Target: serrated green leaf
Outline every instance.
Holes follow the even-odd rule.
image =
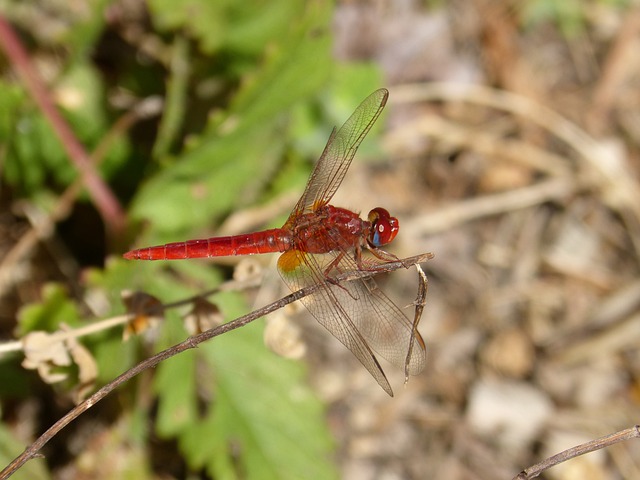
[[[234,100],[224,122],[213,125],[199,140],[197,146],[146,184],[133,202],[132,213],[135,218],[150,220],[155,231],[181,233],[206,226],[213,219],[235,207],[247,202],[247,197],[257,197],[254,190],[263,188],[268,183],[283,152],[287,141],[283,121],[292,105],[318,90],[328,77],[331,66],[328,35],[310,33],[325,25],[327,12],[300,20],[301,26],[296,33],[273,54],[262,70],[251,81],[246,83]]]
[[[318,479],[338,478],[330,458],[333,445],[326,427],[322,405],[303,382],[303,369],[300,364],[279,358],[266,350],[262,337],[262,324],[253,324],[210,341],[193,351],[186,352],[161,364],[153,386],[159,401],[156,429],[164,437],[177,437],[182,453],[192,469],[206,468],[214,478],[235,478],[240,467],[239,478],[258,479],[274,479],[303,478],[309,474]],[[174,281],[187,274],[198,282],[207,283],[218,274],[205,262],[177,262],[171,268],[179,275],[173,275]],[[220,294],[212,298],[229,320],[245,309],[244,296],[239,294]],[[156,347],[160,350],[187,337],[178,319],[167,321]],[[208,409],[201,418],[195,406],[202,403],[197,394],[203,390],[212,391]],[[164,283],[162,270],[155,270],[155,278],[144,280],[158,293],[158,283]],[[196,367],[196,361],[206,361],[208,368]],[[196,387],[196,371],[198,382],[205,382],[205,386]],[[112,272],[122,272],[122,266],[117,266]]]
[[[73,177],[75,173],[71,165],[66,161],[66,157],[60,143],[55,136],[53,131],[41,115],[30,107],[26,107],[15,118],[14,131],[9,133],[7,149],[6,166],[7,179],[15,187],[28,195],[38,191],[42,187],[49,172],[53,173],[56,179],[66,180]]]
[[[5,142],[14,131],[20,108],[25,98],[24,92],[19,86],[6,82],[0,78],[0,90],[3,92],[0,96],[0,138]]]
[[[349,117],[360,102],[373,91],[383,86],[381,72],[375,65],[367,63],[345,64],[335,67],[330,91],[315,103],[311,105],[303,104],[298,105],[293,110],[293,118],[291,131],[294,140],[293,145],[300,156],[308,158],[319,157],[324,148],[333,127],[339,128]],[[383,122],[379,121],[373,127],[374,131]],[[365,145],[372,136],[370,134],[365,141]]]
[[[194,293],[194,289],[188,287],[160,262],[135,262],[117,258],[111,258],[107,262],[104,270],[98,269],[90,269],[85,272],[85,286],[89,297],[105,298],[111,307],[109,314],[113,315],[122,314],[125,310],[120,297],[122,290],[141,290],[155,296],[164,302],[168,302],[188,297]],[[136,336],[125,342],[122,337],[123,326],[88,338],[86,343],[90,345],[99,366],[99,377],[101,381],[109,381],[134,364],[139,358],[139,346],[142,339]],[[209,267],[207,281],[213,287],[219,279],[219,274]],[[179,319],[176,310],[169,310],[166,315],[168,324]],[[165,325],[159,325],[160,332],[164,335]],[[178,343],[178,338],[171,343]]]
[[[128,369],[132,367],[139,359],[139,342],[136,337],[125,342],[122,338],[122,329],[112,330],[101,335],[97,335],[87,338],[85,342],[92,353],[98,365],[98,383],[108,383]]]
[[[200,37],[205,44],[214,45],[220,44],[226,30],[224,12],[230,2],[222,0],[217,2],[211,2],[199,0],[150,0],[148,4],[153,22],[159,30],[172,30],[184,27],[191,30],[193,34]],[[193,23],[200,25],[200,21],[192,22],[197,19],[209,23],[209,30],[203,29],[199,26],[195,27]]]
[[[225,47],[244,53],[261,52],[267,43],[281,38],[287,35],[287,31],[303,16],[306,2],[298,0],[282,0],[266,2],[255,0],[251,2],[231,2],[236,9],[233,15],[234,28],[229,30],[228,35],[225,40]]]
[[[325,30],[328,26],[330,9],[309,8],[306,17],[299,19],[297,30],[292,32],[290,37],[277,47],[273,47],[274,52],[269,58],[262,70],[255,74],[233,100],[229,117],[239,119],[239,129],[261,126],[275,115],[287,112],[300,101],[319,91],[329,78],[332,71],[331,41]]]
[[[333,444],[326,428],[322,405],[301,382],[303,371],[299,364],[277,357],[262,346],[261,329],[253,325],[217,339],[199,349],[210,365],[212,373],[208,381],[215,382],[214,400],[206,417],[181,436],[180,446],[194,468],[205,466],[213,478],[282,479],[306,478],[323,479],[337,478],[337,472],[331,460]]]
[[[161,363],[156,370],[154,381],[154,390],[158,396],[158,408],[156,426],[158,434],[165,437],[170,437],[179,433],[197,420],[197,411],[196,362],[196,351],[186,351]],[[166,348],[177,343],[177,339],[186,338],[186,331],[176,322],[168,322],[163,331],[164,341],[158,342],[158,348]]]
[[[164,170],[141,189],[132,206],[131,214],[136,218],[150,220],[156,232],[187,232],[197,227],[204,228],[215,218],[239,203],[248,190],[246,186],[249,181],[263,178],[267,175],[267,171],[278,158],[283,147],[281,142],[270,142],[274,137],[273,132],[264,130],[248,132],[244,135],[234,135],[215,140],[184,156],[179,163]]]

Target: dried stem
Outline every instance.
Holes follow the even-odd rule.
[[[80,173],[85,189],[93,200],[102,217],[109,232],[117,236],[123,230],[125,217],[119,202],[91,164],[89,155],[77,138],[68,124],[57,109],[50,95],[33,66],[27,53],[8,21],[0,14],[0,47],[2,47],[24,82],[26,88],[54,130],[68,155]]]
[[[39,455],[39,451],[60,431],[83,413],[104,398],[116,388],[145,370],[156,366],[161,362],[182,352],[195,347],[210,339],[241,327],[255,320],[313,293],[322,288],[324,284],[315,284],[299,290],[272,303],[237,319],[189,338],[141,362],[106,385],[71,410],[46,431],[19,456],[0,472],[0,480],[5,480],[14,473],[29,460]],[[423,254],[408,258],[373,266],[369,270],[347,272],[331,280],[340,283],[374,276],[380,273],[385,273],[426,261],[431,258],[432,254]]]
[[[414,305],[415,306],[414,319],[412,325],[412,332],[410,337],[408,350],[405,360],[404,372],[405,374],[405,386],[408,382],[409,378],[409,366],[412,355],[414,345],[414,341],[417,337],[423,344],[421,337],[416,335],[418,325],[421,319],[424,308],[426,304],[426,300],[428,289],[428,281],[427,277],[419,263],[415,263],[415,267],[418,274],[418,291]]]
[[[581,455],[608,447],[620,442],[640,437],[640,425],[635,425],[634,427],[624,430],[596,439],[566,450],[550,457],[526,469],[516,476],[513,480],[529,480],[536,477],[546,470],[554,466]]]

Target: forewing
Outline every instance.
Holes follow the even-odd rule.
[[[381,113],[386,103],[389,91],[383,88],[375,91],[364,100],[339,130],[333,130],[325,148],[312,173],[303,194],[292,213],[290,219],[307,212],[313,211],[328,203],[340,185],[359,146]]]

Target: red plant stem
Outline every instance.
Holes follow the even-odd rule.
[[[121,232],[124,226],[124,214],[118,201],[109,188],[103,181],[91,164],[90,157],[54,104],[50,95],[31,62],[29,56],[11,26],[4,17],[0,14],[0,45],[24,82],[28,91],[51,125],[67,153],[81,175],[85,187],[101,215],[110,234],[117,236]]]

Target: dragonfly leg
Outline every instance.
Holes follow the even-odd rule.
[[[353,294],[350,290],[342,285],[332,277],[330,275],[331,271],[336,268],[344,256],[344,252],[340,252],[340,254],[325,268],[323,273],[325,278],[326,282],[330,284],[340,288],[350,296],[351,296],[353,300],[359,300]],[[342,273],[339,269],[337,273]]]
[[[401,261],[405,268],[409,268],[413,265],[411,263],[407,263],[398,258],[397,256],[378,247],[369,246],[368,250],[377,258],[384,261],[389,262],[394,262]],[[361,268],[366,269],[365,266]],[[358,261],[358,259],[355,260]]]
[[[330,275],[332,270],[336,268],[336,267],[340,262],[344,256],[344,252],[340,252],[326,267],[323,272],[325,277],[328,281],[332,281]],[[338,273],[342,273],[340,272],[338,271]]]
[[[393,254],[371,244],[367,242],[366,247],[369,252],[378,259],[387,262],[396,262],[401,261],[404,267],[407,268],[411,267],[413,265],[410,263],[406,263]],[[371,269],[362,261],[362,246],[358,245],[355,250],[354,254],[354,258],[359,269],[365,271]]]

